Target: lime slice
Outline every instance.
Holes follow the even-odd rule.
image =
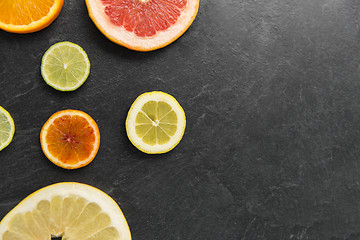
[[[131,142],[140,150],[149,154],[158,154],[167,152],[173,149],[181,140],[185,130],[186,124],[186,119],[185,114],[182,108],[175,98],[165,93],[156,91],[158,92],[151,92],[145,93],[139,96],[132,105],[128,113],[126,121],[126,126],[127,134]]]
[[[61,42],[55,44],[48,49],[44,55],[42,59],[41,69],[41,73],[46,83],[52,87],[58,90],[63,91],[73,91],[79,88],[86,80],[90,72],[90,62],[86,53],[79,45],[69,42]]]
[[[10,144],[13,138],[15,130],[15,127],[14,122],[10,114],[5,109],[0,106],[0,151],[6,147]]]
[[[65,240],[72,240],[76,239],[89,240],[131,240],[131,234],[126,220],[121,210],[118,205],[110,196],[98,189],[88,185],[72,182],[54,184],[41,189],[33,193],[23,200],[4,217],[0,224],[0,239],[5,240],[40,240],[51,239],[51,237],[61,237]]]

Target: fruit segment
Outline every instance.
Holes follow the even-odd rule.
[[[160,122],[159,125],[159,126],[166,134],[170,136],[174,136],[174,133],[175,135],[177,129],[177,125],[176,124],[172,124],[164,123]]]
[[[92,221],[85,223],[87,224],[82,224],[75,229],[71,230],[70,229],[68,234],[65,235],[69,236],[72,236],[72,238],[77,239],[85,239],[89,238],[107,227],[110,226],[111,222],[110,217],[104,213],[99,213]]]
[[[0,144],[1,146],[4,142],[5,144],[5,141],[9,138],[10,134],[6,132],[0,132]]]

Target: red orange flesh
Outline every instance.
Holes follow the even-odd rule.
[[[42,149],[47,157],[55,164],[63,168],[72,169],[85,166],[93,160],[98,150],[100,141],[100,134],[96,123],[90,116],[83,112],[75,110],[65,110],[56,113],[45,123],[41,132],[41,137],[40,135]]]

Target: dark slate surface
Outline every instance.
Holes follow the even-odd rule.
[[[59,18],[47,29],[34,34],[18,35],[0,32],[0,104],[13,115],[16,125],[16,135],[11,145],[0,153],[0,219],[29,193],[50,184],[63,181],[76,181],[86,183],[102,189],[117,201],[126,215],[134,240],[233,240],[300,240],[311,239],[334,240],[360,240],[360,120],[360,53],[360,0],[224,0],[218,1],[202,0],[198,16],[191,28],[177,41],[164,49],[148,53],[138,53],[113,44],[100,33],[88,17],[84,1],[66,0]],[[151,90],[161,90],[175,96],[186,111],[188,123],[183,140],[172,152],[159,156],[145,155],[133,147],[126,136],[124,122],[129,107],[138,95]],[[39,135],[42,125],[54,112],[68,108],[83,110],[92,116],[98,124],[101,132],[101,145],[98,155],[90,165],[80,170],[66,171],[51,164],[42,153],[39,142]],[[71,93],[57,92],[45,84],[40,75],[41,56],[52,44],[65,40],[77,43],[87,51],[92,65],[90,77],[80,89]]]

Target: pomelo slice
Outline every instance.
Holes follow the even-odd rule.
[[[6,215],[0,223],[0,240],[49,240],[53,237],[60,237],[64,240],[131,240],[131,234],[125,218],[121,210],[115,201],[110,197],[99,189],[83,184],[73,182],[71,183],[62,183],[54,184],[36,191],[23,200],[12,210]]]
[[[96,123],[89,115],[84,112],[76,110],[63,110],[52,115],[44,125],[40,134],[40,140],[42,149],[47,158],[57,166],[67,169],[76,169],[88,165],[95,157],[98,151],[100,143],[100,135],[98,127]]]
[[[182,35],[190,26],[197,15],[199,4],[199,0],[86,0],[87,5],[90,17],[101,32],[112,41],[133,50],[142,51],[149,51],[158,49],[166,46],[174,41]]]

